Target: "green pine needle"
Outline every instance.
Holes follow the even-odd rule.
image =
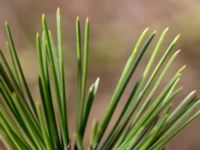
[[[45,15],[42,16],[42,32],[36,34],[36,49],[39,67],[38,84],[40,95],[40,100],[34,100],[29,88],[14,42],[9,25],[6,21],[6,31],[8,39],[6,43],[7,50],[10,58],[6,58],[4,52],[0,49],[0,139],[8,149],[19,150],[23,149],[26,150],[65,150],[76,149],[81,150],[85,149],[94,150],[99,149],[108,150],[112,149],[121,150],[127,149],[142,150],[158,150],[167,148],[167,143],[185,127],[200,115],[199,105],[200,99],[195,95],[196,91],[193,91],[186,95],[177,107],[173,107],[173,102],[177,95],[180,94],[183,88],[177,86],[185,68],[185,65],[179,69],[163,87],[160,86],[167,73],[180,51],[181,50],[173,51],[180,35],[177,35],[168,46],[162,55],[161,47],[167,37],[169,28],[166,28],[161,34],[151,53],[149,60],[143,72],[138,80],[132,85],[132,89],[122,110],[116,121],[113,125],[110,124],[119,102],[127,87],[143,58],[146,52],[152,44],[153,39],[156,35],[156,31],[149,34],[148,28],[143,31],[136,44],[122,72],[118,82],[104,114],[100,120],[93,119],[90,138],[84,136],[88,127],[91,110],[97,106],[93,106],[100,80],[98,77],[87,90],[88,82],[89,41],[90,27],[89,18],[85,20],[84,41],[82,45],[81,32],[81,22],[78,16],[76,20],[76,39],[77,71],[77,94],[76,117],[76,130],[71,132],[68,126],[67,101],[67,91],[70,91],[70,84],[66,88],[65,81],[65,70],[63,40],[62,35],[62,27],[60,10],[58,7],[56,17],[56,27],[57,35],[56,40],[48,27]],[[108,125],[112,126],[110,133],[106,133]],[[88,139],[89,145],[83,143]],[[70,133],[74,136],[70,139]],[[159,53],[161,53],[161,58],[159,59]]]

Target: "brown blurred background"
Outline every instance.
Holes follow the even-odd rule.
[[[134,45],[137,38],[144,28],[149,27],[152,32],[155,28],[158,32],[157,39],[161,32],[168,26],[171,27],[168,36],[164,44],[169,44],[170,41],[176,34],[181,33],[181,39],[176,49],[182,49],[182,53],[177,58],[169,73],[165,78],[163,83],[165,83],[176,69],[182,65],[187,64],[187,69],[180,84],[184,86],[183,95],[179,96],[176,103],[191,90],[196,89],[200,95],[200,40],[200,1],[196,0],[184,0],[180,1],[170,0],[163,0],[159,1],[151,0],[102,0],[98,1],[92,0],[0,0],[0,47],[5,50],[5,40],[4,23],[7,19],[11,25],[14,37],[24,69],[27,78],[33,94],[36,99],[38,99],[37,75],[38,75],[37,60],[35,52],[35,33],[41,31],[41,15],[45,13],[51,28],[55,32],[55,14],[57,6],[61,8],[62,15],[64,43],[66,63],[67,90],[68,94],[68,110],[70,122],[70,126],[71,132],[74,128],[75,107],[76,95],[76,86],[75,35],[75,22],[76,16],[80,16],[82,24],[87,16],[90,18],[91,26],[90,54],[89,67],[89,84],[93,82],[97,77],[101,77],[100,85],[93,109],[90,118],[94,118],[100,119],[108,103],[123,67]],[[170,142],[167,149],[172,150],[200,150],[200,118],[185,129]],[[148,52],[133,80],[140,76],[148,60]],[[118,108],[119,111],[128,93],[126,92]],[[90,120],[87,135],[90,134],[91,119]],[[130,91],[131,85],[130,85],[127,91]],[[161,48],[164,49],[166,45]],[[114,116],[116,118],[117,112]]]

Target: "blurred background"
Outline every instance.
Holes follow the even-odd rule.
[[[76,16],[80,16],[82,25],[84,27],[85,18],[89,16],[91,24],[89,66],[89,85],[98,77],[101,77],[100,85],[93,109],[90,118],[94,118],[100,119],[107,106],[123,67],[126,62],[137,39],[141,32],[148,26],[151,32],[156,29],[158,33],[156,39],[166,27],[170,26],[170,29],[164,45],[162,47],[163,51],[176,34],[182,33],[179,43],[175,49],[182,49],[182,51],[171,68],[168,74],[163,81],[163,85],[167,81],[176,70],[183,65],[188,65],[180,84],[184,86],[183,92],[174,103],[176,104],[181,101],[183,97],[191,90],[197,89],[198,96],[200,93],[200,85],[199,81],[200,77],[200,1],[196,0],[183,0],[179,1],[169,0],[162,0],[158,1],[152,0],[103,0],[99,1],[91,0],[17,0],[0,0],[0,46],[5,52],[5,41],[4,22],[7,21],[10,23],[11,27],[22,64],[31,89],[35,99],[39,98],[37,83],[38,72],[36,55],[35,50],[35,38],[36,32],[41,32],[41,15],[45,12],[50,27],[55,35],[55,15],[57,7],[61,8],[63,28],[63,35],[65,55],[68,101],[68,109],[70,129],[73,131],[75,118],[76,84],[76,69],[75,24]],[[173,150],[200,150],[200,119],[195,121],[172,140],[166,149]],[[133,84],[141,74],[148,60],[151,49],[145,56],[128,88],[123,97],[114,116],[113,122],[114,122]],[[91,119],[90,120],[87,135],[90,134]],[[86,139],[85,144],[89,143]],[[112,122],[108,129],[112,126]]]

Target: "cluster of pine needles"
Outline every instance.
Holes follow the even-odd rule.
[[[22,68],[8,23],[5,24],[7,36],[7,51],[10,58],[6,58],[4,52],[0,50],[0,137],[8,149],[19,150],[61,150],[74,149],[83,150],[85,146],[90,150],[108,150],[112,149],[117,150],[160,150],[165,149],[167,143],[177,134],[192,121],[200,115],[200,111],[198,110],[199,98],[195,96],[195,91],[190,92],[175,108],[171,103],[175,98],[183,89],[177,85],[186,66],[181,67],[161,89],[160,85],[170,67],[181,50],[173,51],[179,37],[179,35],[174,38],[162,55],[158,58],[159,51],[168,31],[168,28],[164,30],[155,45],[140,79],[135,82],[123,108],[116,121],[112,126],[111,130],[106,133],[106,130],[129,82],[133,76],[145,53],[151,44],[156,34],[156,31],[148,35],[148,29],[145,29],[139,38],[123,70],[104,114],[100,120],[94,120],[92,124],[91,135],[87,146],[83,144],[84,137],[90,113],[99,82],[99,77],[87,91],[88,67],[89,31],[89,19],[85,20],[84,41],[82,46],[80,21],[77,17],[76,24],[77,68],[77,95],[76,118],[76,129],[73,133],[73,137],[69,137],[67,113],[67,106],[66,91],[70,92],[65,85],[65,73],[60,11],[58,8],[56,17],[57,31],[56,43],[48,27],[45,15],[42,16],[42,33],[36,35],[36,46],[38,59],[39,69],[38,83],[40,95],[40,101],[34,100],[29,88]],[[157,63],[156,59],[160,59]]]

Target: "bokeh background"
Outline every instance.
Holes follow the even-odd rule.
[[[21,61],[32,92],[35,98],[38,99],[37,74],[38,76],[37,60],[35,50],[35,38],[36,32],[41,32],[41,15],[45,12],[50,26],[53,32],[55,31],[55,16],[56,8],[60,6],[62,14],[63,30],[66,70],[68,101],[68,109],[70,128],[72,132],[74,127],[76,92],[76,63],[75,59],[76,54],[75,43],[75,24],[76,16],[80,16],[82,25],[87,15],[90,19],[91,25],[90,56],[89,65],[89,84],[94,81],[97,76],[101,78],[100,86],[95,101],[90,118],[94,118],[100,119],[103,114],[110,99],[115,86],[124,65],[131,52],[137,38],[142,31],[148,26],[152,32],[155,28],[158,32],[156,39],[167,26],[171,27],[168,36],[162,48],[164,50],[167,45],[174,36],[181,32],[181,37],[176,49],[182,49],[182,53],[178,57],[163,82],[164,85],[177,68],[185,64],[188,65],[180,85],[184,85],[183,95],[178,96],[175,105],[182,100],[180,99],[193,89],[197,89],[197,92],[200,96],[200,85],[199,81],[200,77],[200,1],[196,0],[162,0],[158,1],[152,0],[63,0],[0,0],[0,47],[5,50],[5,41],[4,22],[7,20],[11,25],[14,37]],[[200,150],[200,118],[185,129],[171,141],[167,148],[170,150]],[[137,73],[133,78],[132,83],[140,76],[148,60],[150,53],[147,53],[140,66]],[[123,96],[113,120],[114,121],[130,90],[131,84],[124,96]],[[90,120],[87,135],[90,134],[91,119]],[[87,140],[84,142],[87,144]]]

